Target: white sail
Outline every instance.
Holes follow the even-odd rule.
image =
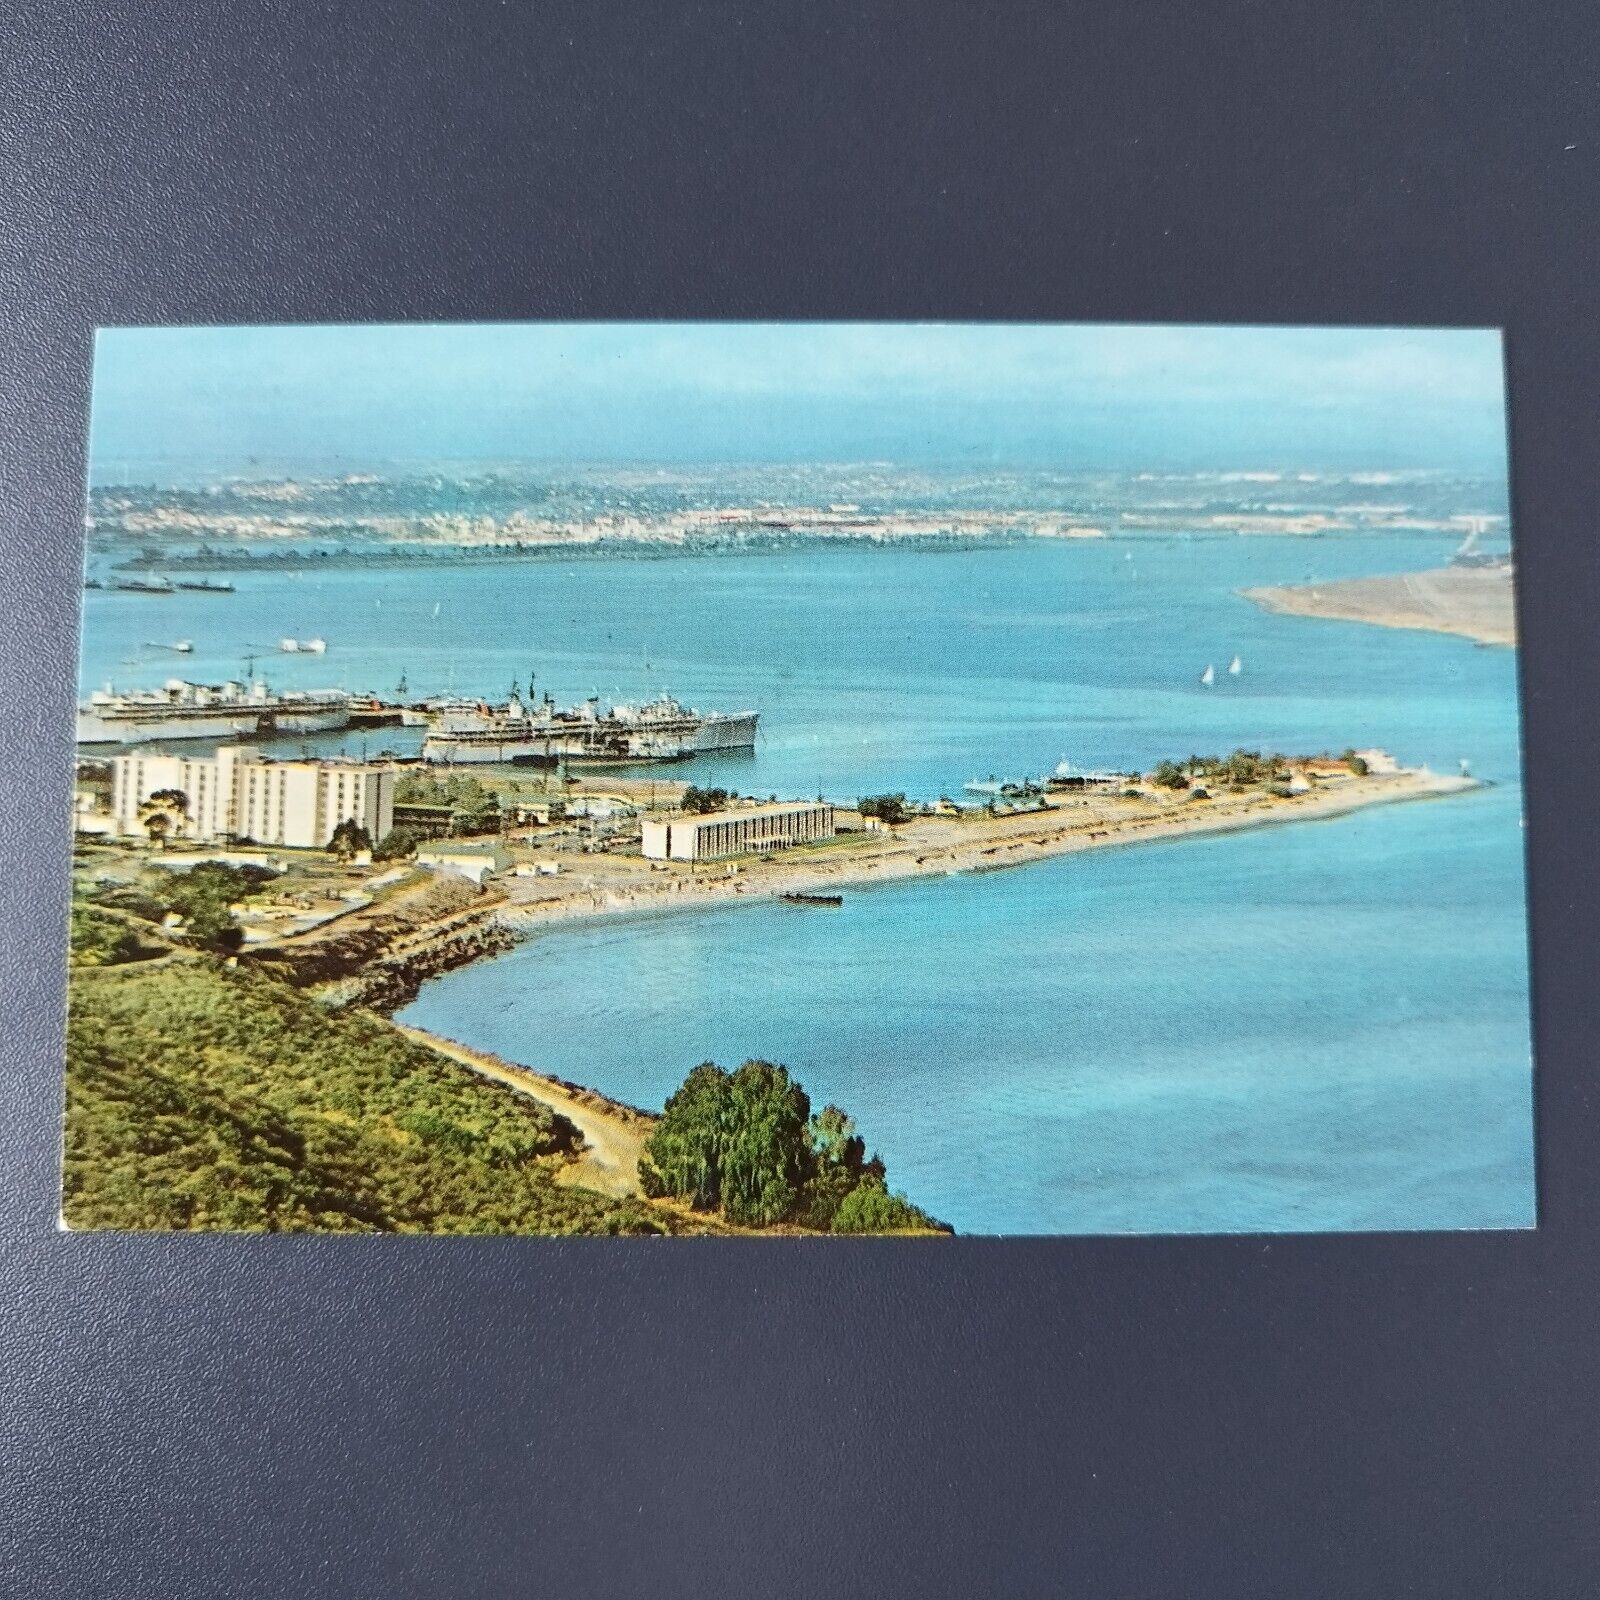
[[[1213,685],[1215,676],[1214,667],[1212,664],[1208,664],[1201,676],[1200,680],[1203,685],[1208,687]]]
[[[1229,665],[1228,672],[1232,675],[1239,675],[1242,671],[1242,659],[1237,655],[1235,655]]]

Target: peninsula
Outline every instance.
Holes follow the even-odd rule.
[[[1457,794],[1480,787],[1476,779],[1418,768],[1355,772],[1328,761],[1309,783],[1212,788],[1191,780],[1171,789],[1152,783],[1039,796],[1035,802],[1007,809],[913,816],[899,825],[872,828],[871,819],[844,812],[845,829],[826,841],[728,861],[660,863],[624,851],[592,855],[567,873],[512,876],[501,881],[505,899],[496,920],[520,934],[566,918],[667,912],[713,901],[801,895],[960,872],[990,871],[1066,854],[1342,816],[1367,807]]]
[[[1512,571],[1508,565],[1456,566],[1416,573],[1343,580],[1311,585],[1254,588],[1243,591],[1245,597],[1271,612],[1454,634],[1490,645],[1515,646],[1517,640]]]

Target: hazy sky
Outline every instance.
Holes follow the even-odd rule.
[[[1292,329],[1175,326],[803,324],[386,325],[102,330],[97,337],[92,449],[96,477],[115,476],[118,462],[377,465],[407,460],[790,461],[1053,465],[1065,468],[1290,465],[1504,467],[1501,337],[1493,330]]]

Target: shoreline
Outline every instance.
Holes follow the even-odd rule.
[[[1241,590],[1241,595],[1269,613],[1355,622],[1392,628],[1441,633],[1468,638],[1484,646],[1516,648],[1518,640],[1510,569],[1446,567],[1423,572],[1332,581],[1311,585],[1271,586]]]
[[[1137,801],[1099,797],[1001,817],[978,819],[924,818],[902,825],[891,834],[863,836],[874,843],[848,850],[798,850],[725,866],[694,869],[613,871],[608,881],[549,892],[549,880],[512,879],[494,918],[517,938],[531,937],[544,927],[571,922],[670,914],[718,904],[774,900],[787,893],[867,889],[879,884],[1009,869],[1058,856],[1336,818],[1375,806],[1446,797],[1487,787],[1482,780],[1442,775],[1421,767],[1384,775],[1334,780],[1323,789],[1284,800],[1255,791],[1224,793],[1208,801],[1146,796]]]

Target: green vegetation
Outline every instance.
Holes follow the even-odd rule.
[[[269,868],[205,861],[185,870],[151,869],[136,881],[99,887],[88,894],[89,902],[160,925],[169,915],[182,919],[177,935],[196,948],[222,953],[238,951],[243,939],[231,907],[277,877]]]
[[[647,1196],[681,1199],[697,1210],[717,1212],[730,1223],[759,1227],[783,1224],[842,1232],[937,1231],[941,1226],[899,1196],[888,1195],[882,1160],[866,1157],[865,1146],[845,1112],[831,1105],[812,1118],[808,1096],[781,1065],[752,1059],[731,1074],[710,1061],[695,1068],[668,1101],[640,1164],[640,1182]]]
[[[69,937],[70,960],[76,966],[111,966],[144,959],[161,953],[165,946],[147,944],[131,919],[84,903],[76,903],[71,907]]]
[[[326,847],[328,853],[343,861],[348,861],[361,851],[370,851],[372,847],[370,831],[363,825],[350,818],[346,818],[337,825]]]
[[[640,1233],[682,1227],[674,1218],[639,1201],[618,1201],[554,1181],[576,1137],[572,1126],[536,1101],[481,1081],[367,1013],[330,1013],[302,993],[264,976],[189,955],[172,964],[74,972],[68,1039],[63,1215],[74,1228],[457,1233]]]
[[[415,830],[403,824],[397,824],[373,848],[373,860],[379,862],[406,859],[414,856],[421,841],[421,835]]]
[[[897,825],[910,819],[914,813],[908,805],[906,795],[902,792],[859,797],[858,810],[863,817],[875,817],[890,825]]]
[[[502,825],[499,798],[474,776],[454,773],[441,776],[418,772],[404,773],[396,782],[395,804],[437,805],[450,807],[450,835],[459,836],[497,832]]]
[[[730,800],[737,799],[736,793],[720,787],[701,788],[690,784],[685,789],[680,803],[684,812],[694,814],[708,814],[723,808]]]
[[[1157,764],[1150,779],[1156,786],[1175,791],[1186,790],[1195,779],[1202,779],[1237,790],[1280,783],[1287,780],[1287,758],[1277,753],[1264,755],[1260,752],[1241,748],[1224,757],[1192,755],[1183,762],[1164,760]]]
[[[184,792],[174,789],[163,789],[152,792],[138,807],[139,820],[145,828],[152,844],[164,845],[168,837],[180,831],[189,814],[188,799]]]

